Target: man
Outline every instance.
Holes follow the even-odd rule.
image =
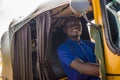
[[[87,42],[80,39],[80,36],[82,32],[82,27],[79,21],[79,19],[73,16],[72,16],[65,18],[65,25],[64,30],[68,37],[68,38],[64,43],[59,46],[58,51],[58,55],[61,63],[64,69],[64,70],[68,77],[68,80],[100,80],[99,76],[100,76],[99,68],[100,66],[98,62],[97,64],[96,56],[95,56],[93,48],[94,48],[94,44],[92,42],[88,42],[87,40]]]

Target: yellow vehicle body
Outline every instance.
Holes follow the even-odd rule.
[[[95,19],[95,23],[98,24],[102,25],[102,32],[103,40],[104,52],[104,56],[106,71],[106,80],[120,80],[120,67],[119,69],[120,65],[120,56],[119,56],[111,51],[108,47],[106,42],[107,42],[105,38],[104,27],[102,19],[102,12],[100,6],[100,0],[92,0],[93,4],[94,14]]]

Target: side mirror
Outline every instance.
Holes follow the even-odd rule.
[[[89,1],[87,0],[71,0],[70,3],[70,7],[73,12],[80,15],[82,13],[84,13],[88,10],[89,6]]]
[[[88,12],[89,6],[90,8],[89,1],[87,0],[71,0],[70,5],[71,10],[76,14],[80,15],[81,16],[82,15],[86,20],[86,21],[92,25],[95,25],[89,21],[86,15],[87,10]]]

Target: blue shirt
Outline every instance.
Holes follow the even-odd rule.
[[[85,62],[97,63],[96,62],[96,56],[94,54],[94,43],[90,42],[91,41],[87,42],[89,41],[84,41],[80,40],[79,45],[77,42],[70,39],[67,39],[63,44],[59,46],[58,51],[58,55],[61,63],[67,76],[68,76],[68,80],[101,80],[97,77],[91,76],[79,73],[79,72],[74,69],[70,67],[71,62],[76,59],[79,58]]]

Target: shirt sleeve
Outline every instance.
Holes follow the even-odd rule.
[[[75,56],[73,51],[69,49],[70,48],[66,46],[62,46],[60,47],[59,47],[57,51],[58,53],[59,58],[61,62],[68,66],[70,66],[71,62],[79,57]]]

